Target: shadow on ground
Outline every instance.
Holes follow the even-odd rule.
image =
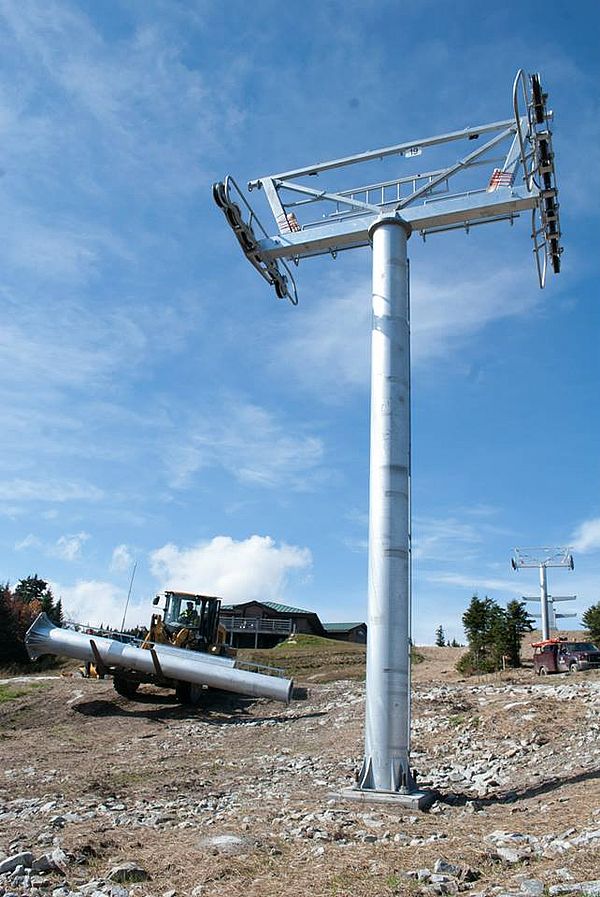
[[[471,795],[460,793],[439,794],[439,802],[454,806],[463,806],[469,803],[481,808],[494,805],[511,804],[550,793],[566,786],[600,779],[600,768],[587,770],[567,776],[553,777],[537,784],[519,789],[513,789],[509,791],[481,798],[475,798]]]
[[[253,703],[252,699],[230,699],[225,703],[213,699],[205,701],[202,705],[194,707],[182,706],[174,698],[155,695],[139,695],[125,707],[117,700],[98,700],[86,701],[73,705],[72,710],[84,716],[97,718],[120,717],[127,719],[144,719],[159,722],[165,722],[169,720],[196,719],[212,725],[252,725],[266,722],[286,723],[321,717],[327,714],[323,712],[299,713],[284,713],[280,715],[258,716],[249,714],[249,709]],[[140,704],[147,705],[143,707],[135,706]]]

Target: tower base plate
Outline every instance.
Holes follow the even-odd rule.
[[[357,788],[348,788],[330,795],[331,799],[342,800],[352,800],[367,805],[375,803],[382,803],[412,810],[426,810],[438,799],[438,793],[432,790],[418,790],[407,793],[367,790],[361,790]]]

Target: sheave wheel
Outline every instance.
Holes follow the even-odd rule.
[[[214,201],[221,209],[225,209],[227,205],[227,198],[224,184],[222,182],[218,182],[213,185],[212,192]]]

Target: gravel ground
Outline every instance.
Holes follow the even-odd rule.
[[[453,671],[448,649],[429,649],[414,675],[413,760],[422,784],[437,788],[440,798],[428,813],[410,813],[379,805],[365,807],[331,796],[352,784],[361,759],[364,684],[355,678],[311,684],[307,699],[287,706],[231,698],[192,710],[180,708],[168,694],[147,687],[131,702],[116,695],[110,682],[61,678],[3,684],[7,698],[0,706],[0,896],[7,895],[173,897],[331,895],[343,896],[466,893],[478,895],[600,893],[600,673],[554,676],[540,682],[528,670],[483,681],[460,681]]]

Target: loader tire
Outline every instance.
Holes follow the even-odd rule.
[[[178,702],[184,706],[197,706],[202,703],[204,695],[204,689],[201,687],[188,682],[179,682],[176,687],[176,695]]]
[[[123,697],[130,699],[134,697],[139,687],[140,683],[121,677],[115,677],[113,679],[113,686],[116,692]]]

